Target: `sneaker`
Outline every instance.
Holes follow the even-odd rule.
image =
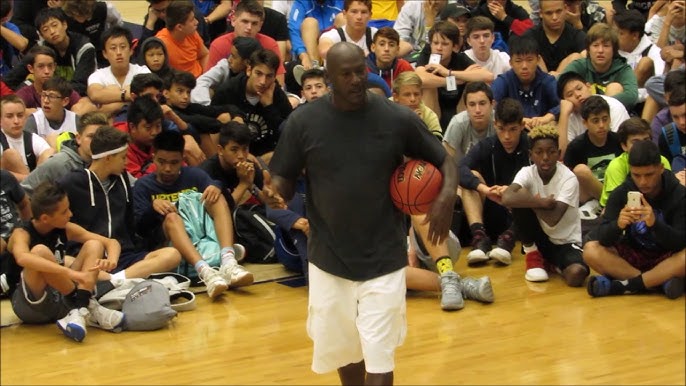
[[[64,317],[56,322],[58,328],[62,331],[64,335],[78,342],[83,341],[87,333],[85,320],[89,315],[88,308],[75,308],[69,311],[69,313]]]
[[[228,284],[225,280],[215,268],[210,267],[203,269],[199,276],[200,276],[201,281],[205,283],[208,295],[210,298],[214,298],[218,296],[228,289]]]
[[[498,246],[489,252],[489,257],[505,265],[510,265],[512,261],[511,251],[514,249],[515,239],[514,234],[511,230],[507,230],[498,237],[496,245]]]
[[[234,256],[237,262],[240,263],[244,260],[245,256],[245,248],[242,244],[236,243],[233,246],[235,255]]]
[[[107,308],[101,305],[96,300],[91,299],[88,307],[89,315],[86,320],[89,326],[91,326],[114,332],[120,332],[122,331],[125,319],[124,314],[120,311]]]
[[[485,262],[488,260],[488,254],[492,248],[492,242],[490,238],[486,234],[484,230],[480,229],[473,232],[472,245],[472,249],[467,256],[467,261],[468,265],[472,265]]]
[[[222,265],[219,269],[219,274],[225,282],[229,283],[230,287],[234,288],[251,285],[254,281],[254,277],[252,273],[248,271],[243,267],[234,261],[228,264]]]
[[[606,276],[598,275],[594,275],[589,278],[587,285],[587,291],[590,296],[595,297],[599,297],[606,296],[610,295],[611,284],[612,280]]]
[[[8,295],[9,290],[9,286],[7,280],[6,273],[5,275],[4,273],[0,275],[0,296],[2,297],[6,297],[4,296]]]
[[[465,299],[475,300],[487,303],[492,303],[494,300],[494,295],[490,279],[488,276],[484,276],[478,279],[470,277],[465,277],[461,279],[462,294]]]
[[[529,281],[536,282],[547,281],[549,278],[546,270],[545,269],[545,261],[539,250],[535,250],[526,254],[526,269],[525,279]]]
[[[684,294],[684,286],[685,282],[683,277],[674,277],[662,284],[662,288],[664,293],[667,298],[672,299],[676,299],[680,297]]]
[[[591,199],[579,207],[579,214],[581,219],[590,221],[597,219],[597,218],[602,210],[599,203],[598,199]]]
[[[462,295],[460,283],[460,278],[458,274],[452,271],[448,271],[443,273],[440,277],[442,293],[441,294],[441,308],[444,310],[458,310],[464,308],[464,301]]]

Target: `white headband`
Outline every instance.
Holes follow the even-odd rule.
[[[120,148],[114,149],[97,154],[94,154],[90,157],[93,159],[98,159],[103,158],[107,156],[116,154],[121,152],[127,149],[129,145],[125,145],[121,147]]]

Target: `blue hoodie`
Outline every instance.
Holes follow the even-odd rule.
[[[295,0],[291,8],[289,16],[288,25],[293,54],[296,59],[306,50],[301,34],[300,28],[302,23],[305,18],[310,17],[314,18],[318,21],[320,32],[333,27],[335,18],[337,14],[343,11],[343,0]]]
[[[559,107],[560,101],[557,91],[557,83],[554,77],[537,68],[535,77],[530,86],[528,91],[524,91],[520,82],[513,70],[510,70],[500,75],[496,78],[491,86],[494,98],[498,102],[505,98],[513,98],[520,101],[524,110],[524,117],[530,118],[543,116],[548,113],[554,114],[556,118],[559,116],[560,109]]]

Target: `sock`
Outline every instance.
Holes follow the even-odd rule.
[[[220,253],[221,257],[221,265],[226,265],[230,263],[235,260],[235,251],[233,247],[229,246],[230,247],[226,247],[222,248]]]
[[[442,256],[444,257],[440,257],[436,260],[436,264],[439,275],[449,271],[453,271],[453,265],[451,260],[449,256]]]
[[[113,281],[120,280],[125,280],[126,278],[125,270],[122,270],[118,272],[111,275],[110,281],[115,282]]]
[[[533,244],[529,246],[523,245],[523,247],[522,247],[525,254],[538,250],[536,244]]]
[[[210,267],[208,263],[204,260],[201,260],[195,264],[194,267],[199,274],[201,274],[204,269],[209,269]]]
[[[484,232],[485,234],[485,229],[483,224],[478,222],[475,223],[470,225],[470,230],[473,236],[474,234],[474,232],[480,230]]]
[[[610,290],[610,294],[614,294],[618,295],[623,294],[631,294],[640,292],[645,291],[646,288],[641,274],[635,277],[627,280],[612,280]]]
[[[92,297],[92,293],[90,291],[83,289],[76,289],[75,292],[75,299],[74,303],[76,307],[81,308],[87,308],[89,304],[90,298]]]

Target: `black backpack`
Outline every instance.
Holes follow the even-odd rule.
[[[236,237],[236,242],[241,244],[245,247],[246,251],[245,261],[252,263],[265,264],[277,263],[278,261],[275,251],[275,224],[267,219],[265,207],[261,205],[242,205],[237,207],[233,214],[233,220]]]
[[[27,131],[23,131],[23,137],[25,154],[29,170],[32,171],[36,168],[37,164],[37,158],[34,153],[32,139],[32,133]],[[9,144],[6,137],[4,133],[0,135],[0,143],[3,150],[9,149]]]
[[[371,29],[370,27],[366,27],[366,29],[365,33],[367,49],[371,51],[371,46],[373,42],[372,33],[371,34]],[[336,30],[340,36],[341,42],[346,42],[347,40],[344,31],[342,27],[338,27],[340,28],[336,28]]]

